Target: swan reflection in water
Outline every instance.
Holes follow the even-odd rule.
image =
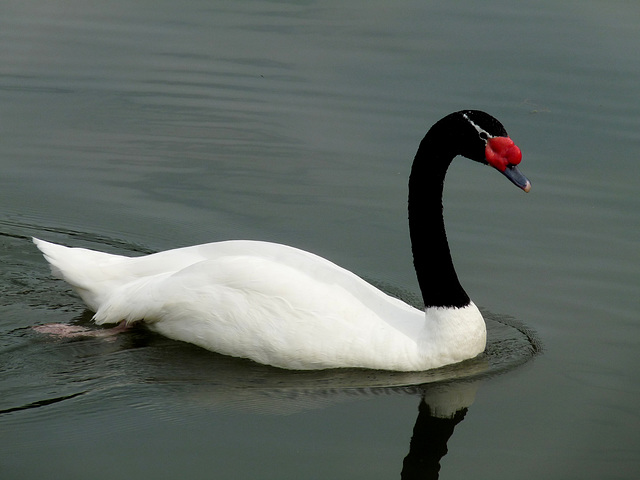
[[[399,394],[419,396],[418,414],[410,437],[408,452],[401,467],[401,478],[409,480],[418,479],[438,479],[441,459],[448,451],[447,443],[455,428],[464,418],[475,399],[476,392],[490,371],[489,363],[486,358],[479,358],[438,371],[417,373],[400,373],[356,371],[293,372],[271,369],[260,366],[249,367],[249,376],[244,368],[244,378],[234,367],[222,374],[225,378],[220,382],[220,376],[216,375],[219,383],[196,392],[191,388],[185,388],[184,393],[192,404],[202,406],[208,405],[219,409],[272,414],[290,414],[334,405],[357,397],[378,395]],[[172,391],[176,385],[172,381]],[[429,383],[415,384],[420,381]]]
[[[475,398],[476,392],[483,380],[479,379],[474,381],[463,380],[409,387],[389,387],[399,393],[415,394],[421,391],[418,413],[410,439],[408,452],[404,459],[401,469],[401,478],[405,480],[427,480],[439,478],[441,460],[448,452],[447,444],[457,425],[463,420]],[[384,388],[368,389],[344,389],[336,388],[329,392],[297,391],[298,408],[310,408],[329,403],[328,396],[332,397],[334,401],[339,402],[340,397],[351,396],[357,393],[364,394],[383,394]],[[285,408],[287,413],[296,405],[291,392],[285,389],[278,395],[273,390],[270,394],[274,409],[281,400],[280,408]],[[252,405],[259,405],[255,397]],[[473,365],[474,371],[480,365]],[[260,408],[264,412],[264,403]]]
[[[413,431],[409,451],[404,460],[401,474],[401,478],[406,480],[423,479],[438,479],[441,459],[448,453],[447,442],[454,432],[455,427],[463,420],[475,396],[475,392],[478,386],[478,382],[468,383],[460,383],[434,388],[437,399],[434,399],[434,391],[427,391],[423,396],[419,406],[419,413]],[[446,411],[439,410],[444,405],[450,408]],[[456,401],[461,397],[465,398],[463,402]],[[450,400],[447,404],[447,396]]]

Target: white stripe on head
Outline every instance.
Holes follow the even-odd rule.
[[[464,113],[463,116],[471,125],[475,128],[479,135],[485,134],[486,136],[486,140],[490,139],[495,137],[472,121],[466,113]]]

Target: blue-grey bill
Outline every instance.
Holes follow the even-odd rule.
[[[529,180],[523,175],[515,165],[510,165],[502,173],[514,184],[523,190],[528,193],[531,188],[531,184]]]

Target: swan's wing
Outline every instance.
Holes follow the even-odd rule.
[[[400,351],[415,347],[405,331],[396,324],[381,316],[378,306],[387,302],[383,312],[392,305],[406,305],[375,289],[351,273],[337,267],[328,266],[323,262],[315,263],[315,269],[299,269],[273,259],[249,255],[234,255],[199,262],[175,273],[142,278],[118,288],[97,311],[95,317],[97,323],[144,320],[151,329],[171,338],[188,342],[228,355],[247,357],[259,362],[290,368],[323,368],[331,364],[335,366],[354,363],[348,356],[367,359],[369,365],[379,360],[380,352],[387,350]],[[420,326],[421,313],[411,309],[414,330]],[[356,283],[356,288],[344,288],[345,279],[335,280],[342,275]],[[396,308],[393,313],[402,314],[403,310]]]
[[[182,311],[186,315],[216,316],[221,322],[225,316],[255,316],[261,319],[324,315],[329,316],[354,317],[353,309],[376,311],[381,302],[399,302],[376,289],[352,273],[318,257],[311,259],[271,258],[263,255],[248,254],[244,255],[222,255],[197,262],[179,270],[137,277],[127,277],[127,281],[110,292],[96,312],[96,323],[113,323],[123,320],[131,322],[144,319],[148,322],[163,320]]]

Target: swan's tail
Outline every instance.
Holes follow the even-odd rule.
[[[109,293],[121,280],[115,272],[122,272],[122,268],[113,268],[129,261],[128,257],[104,253],[81,248],[71,248],[34,238],[33,241],[49,263],[53,275],[68,282],[91,310],[96,311]]]

